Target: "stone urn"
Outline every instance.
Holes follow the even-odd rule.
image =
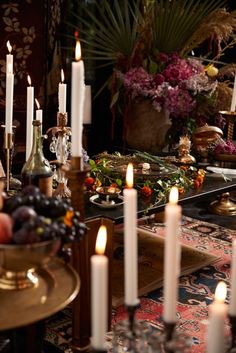
[[[166,137],[167,133],[171,126],[171,122],[169,119],[169,113],[163,110],[160,112],[154,109],[150,100],[146,100],[138,101],[133,101],[131,104],[127,120],[127,126],[125,132],[125,136],[127,147],[134,149],[145,151],[155,154],[156,153],[162,151],[165,146],[167,146],[167,141]]]

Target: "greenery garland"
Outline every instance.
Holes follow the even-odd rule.
[[[89,162],[91,169],[90,175],[86,178],[85,183],[86,189],[89,191],[95,191],[98,186],[116,186],[122,189],[124,188],[126,183],[125,178],[126,170],[128,163],[133,163],[134,167],[134,186],[143,198],[147,198],[150,202],[150,206],[153,206],[161,200],[166,200],[168,194],[172,186],[177,186],[180,194],[190,190],[192,188],[199,188],[204,181],[205,173],[202,169],[199,169],[194,166],[185,165],[181,166],[177,166],[172,162],[176,159],[173,157],[159,157],[143,152],[136,151],[134,155],[122,155],[117,152],[113,154],[103,153],[96,155],[95,158],[89,160]],[[146,166],[150,166],[150,169],[142,168]]]

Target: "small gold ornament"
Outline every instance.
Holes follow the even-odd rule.
[[[181,136],[180,138],[178,152],[179,157],[179,161],[184,164],[192,164],[196,162],[195,158],[194,157],[190,155],[191,142],[188,136]]]

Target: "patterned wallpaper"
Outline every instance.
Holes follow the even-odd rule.
[[[60,5],[63,0],[38,0],[4,1],[0,2],[0,38],[0,108],[4,107],[5,101],[5,57],[7,53],[6,42],[9,40],[13,48],[15,81],[14,90],[14,109],[18,110],[24,109],[25,105],[25,101],[24,97],[26,92],[27,80],[27,74],[31,75],[32,84],[35,88],[35,93],[43,98],[44,92],[44,84],[48,73],[52,70],[53,62],[53,54],[55,47],[55,36],[61,15],[60,10]]]
[[[14,58],[14,72],[15,76],[14,89],[13,117],[19,124],[16,135],[16,148],[18,152],[24,153],[25,143],[26,117],[26,103],[27,75],[31,75],[32,84],[35,88],[35,96],[39,101],[44,112],[45,125],[45,129],[51,125],[50,119],[54,119],[51,106],[53,105],[57,98],[53,101],[49,95],[57,97],[57,89],[60,78],[60,68],[61,64],[60,51],[56,42],[58,28],[61,20],[61,6],[65,0],[0,0],[0,124],[5,122],[5,89],[6,79],[5,74],[6,68],[5,64],[8,51],[6,45],[7,41],[10,41]],[[0,129],[0,142],[2,139],[3,129]],[[0,159],[3,161],[2,153],[0,145]],[[15,163],[19,162],[20,158],[15,159]]]

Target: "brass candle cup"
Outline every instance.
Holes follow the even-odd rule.
[[[96,192],[102,200],[108,201],[112,201],[118,198],[122,190],[116,187],[110,186],[101,186],[96,188]]]

